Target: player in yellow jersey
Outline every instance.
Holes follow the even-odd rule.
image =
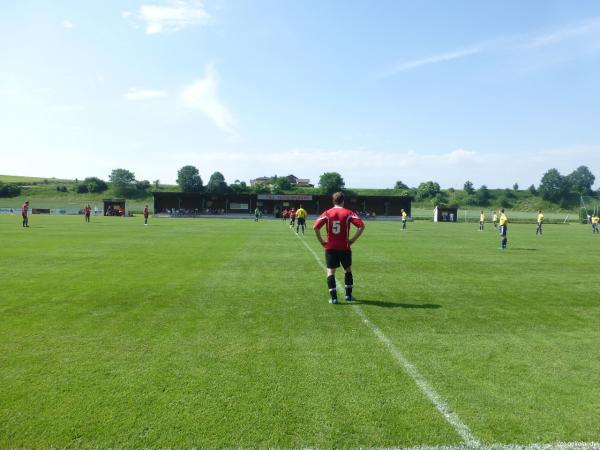
[[[302,208],[302,204],[300,204],[299,207],[296,212],[297,223],[296,230],[296,234],[300,233],[299,232],[300,227],[301,227],[302,233],[304,236],[305,228],[305,222],[308,214],[306,210]]]
[[[539,235],[542,235],[542,227],[544,220],[544,215],[541,209],[538,212],[537,221],[536,236],[539,232]]]
[[[407,231],[407,214],[404,209],[401,209],[402,219],[402,231]]]
[[[497,228],[498,218],[496,211],[493,211],[493,220],[492,218],[493,225],[495,229]]]
[[[593,233],[598,233],[600,234],[599,226],[600,218],[597,213],[592,216],[592,229]]]
[[[479,231],[483,231],[484,229],[485,216],[483,210],[481,210],[480,215],[479,227]]]
[[[500,217],[499,221],[500,225],[500,234],[502,239],[501,241],[503,251],[507,246],[507,233],[508,219],[505,213],[505,211],[503,207],[500,211]]]

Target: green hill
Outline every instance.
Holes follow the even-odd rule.
[[[69,209],[81,209],[85,204],[90,203],[92,207],[97,206],[101,208],[103,199],[123,196],[115,194],[111,188],[101,193],[77,193],[78,180],[73,180],[52,178],[0,175],[0,182],[19,185],[21,189],[20,195],[7,198],[0,198],[0,208],[18,208],[26,201],[30,201],[32,208]],[[128,209],[134,212],[142,210],[145,204],[152,203],[152,191],[176,191],[180,188],[175,185],[162,185],[158,187],[152,186],[149,190],[136,192],[132,195],[126,197],[128,201]]]
[[[24,184],[35,183],[46,183],[69,182],[74,182],[74,180],[63,179],[53,178],[55,177],[50,178],[32,177],[22,176],[4,175],[0,175],[0,182],[7,183],[15,183],[19,184],[24,183]]]

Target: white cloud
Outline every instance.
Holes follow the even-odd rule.
[[[157,90],[134,88],[130,88],[125,95],[125,99],[132,101],[138,101],[159,98],[163,98],[167,96],[167,92],[162,90]]]
[[[450,61],[462,58],[482,52],[483,48],[481,45],[471,47],[447,52],[431,56],[410,61],[403,62],[398,64],[384,72],[382,76],[387,77],[392,76],[405,71],[415,69],[427,65]]]
[[[219,95],[219,76],[214,64],[209,64],[206,68],[206,72],[205,77],[196,81],[183,89],[180,96],[183,103],[186,107],[200,111],[208,118],[219,128],[227,133],[231,136],[237,136],[235,120],[232,114]]]
[[[472,45],[468,47],[456,50],[452,50],[438,54],[399,63],[384,71],[381,75],[383,77],[390,77],[406,71],[412,70],[429,65],[452,61],[481,53],[508,49],[533,50],[557,44],[572,39],[585,36],[595,32],[600,32],[600,18],[595,18],[583,23],[563,27],[544,34],[531,35],[527,36],[522,35],[502,36]],[[597,39],[590,43],[597,46]]]
[[[62,21],[62,26],[67,29],[71,29],[75,27],[75,25],[74,23],[66,19]]]
[[[199,25],[206,24],[210,18],[210,16],[200,1],[193,1],[175,0],[165,5],[153,4],[142,5],[137,13],[126,11],[122,13],[124,19],[137,28],[139,22],[144,26],[147,34],[155,34],[169,32],[175,32],[193,25]]]
[[[592,32],[600,30],[600,20],[596,19],[582,24],[569,26],[544,34],[538,35],[528,41],[525,45],[526,48],[535,49],[544,47],[560,43],[566,40],[571,39],[588,34]]]

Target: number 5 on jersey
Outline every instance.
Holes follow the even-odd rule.
[[[340,234],[341,228],[341,224],[339,220],[334,220],[332,223],[332,227],[331,229],[333,234],[337,235]]]

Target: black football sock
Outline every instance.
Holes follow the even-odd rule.
[[[351,297],[352,295],[353,281],[353,277],[352,272],[346,272],[345,275],[345,292],[346,297]]]
[[[336,281],[334,275],[331,275],[327,277],[327,282],[329,290],[330,295],[332,300],[337,300],[337,296]]]

